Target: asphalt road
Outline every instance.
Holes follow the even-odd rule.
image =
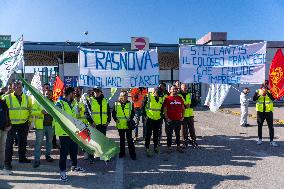
[[[116,158],[107,163],[97,160],[94,165],[90,165],[88,161],[84,160],[80,151],[79,164],[87,169],[87,173],[75,174],[68,171],[69,181],[64,183],[59,180],[58,167],[58,150],[53,150],[52,154],[56,161],[52,163],[48,163],[43,159],[39,168],[34,169],[31,164],[18,164],[16,155],[13,162],[14,174],[11,176],[0,176],[0,188],[17,188],[21,189],[28,188],[50,188],[54,189],[59,188],[116,188],[120,189],[125,188],[194,188],[198,189],[217,188],[271,188],[282,188],[284,173],[284,145],[283,138],[284,130],[280,124],[275,124],[275,136],[279,146],[275,148],[269,145],[268,130],[266,124],[263,128],[264,142],[261,146],[256,145],[257,137],[257,130],[256,121],[253,117],[249,119],[250,127],[244,128],[239,126],[239,117],[236,115],[231,115],[226,111],[214,113],[200,110],[195,112],[195,123],[196,131],[201,149],[187,148],[183,155],[175,151],[169,154],[165,152],[166,137],[162,141],[161,154],[149,158],[145,156],[144,142],[142,141],[136,145],[137,157],[136,161],[131,160],[128,155],[123,159]],[[32,159],[33,153],[34,133],[30,133],[29,138],[28,156]],[[108,136],[118,141],[118,134],[115,128],[110,126],[108,132]],[[281,119],[284,115],[283,108],[275,108],[275,118]],[[229,109],[236,112],[239,108]],[[250,109],[252,115],[255,111]]]

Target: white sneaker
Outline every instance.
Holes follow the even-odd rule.
[[[275,141],[271,141],[270,144],[270,145],[274,147],[278,147],[278,145]]]
[[[257,143],[257,145],[261,145],[262,143],[262,139],[259,139]]]
[[[61,181],[65,182],[69,180],[68,179],[66,172],[60,172],[60,177]]]
[[[12,175],[12,171],[4,169],[0,170],[0,175]]]

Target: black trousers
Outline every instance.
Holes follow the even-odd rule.
[[[265,120],[266,120],[269,130],[270,141],[273,141],[274,137],[274,133],[273,120],[273,112],[257,112],[257,117],[258,131],[258,135],[259,139],[262,139],[262,128],[264,121]]]
[[[194,125],[194,118],[193,116],[191,117],[185,117],[181,124],[182,128],[182,133],[184,141],[189,139],[188,137],[189,133],[192,141],[196,141],[196,137]]]
[[[176,142],[177,146],[180,146],[180,133],[181,125],[181,121],[177,121],[176,120],[168,122],[167,123],[167,146],[170,147],[171,147],[172,141],[173,129],[175,132],[176,138]]]
[[[57,141],[55,133],[53,136],[53,139],[52,142],[54,148],[57,144],[56,139]]]
[[[118,129],[119,134],[120,138],[120,155],[125,155],[125,134],[127,139],[129,152],[131,158],[136,158],[136,155],[135,148],[132,136],[132,130],[130,129]]]
[[[12,161],[13,152],[13,148],[14,140],[16,136],[16,131],[18,134],[18,146],[19,150],[18,151],[19,157],[19,161],[24,160],[26,157],[26,153],[27,139],[29,128],[28,122],[25,123],[12,125],[12,127],[10,131],[8,131],[7,136],[5,150],[5,162],[6,164],[10,164]]]
[[[66,163],[68,154],[70,154],[70,158],[72,162],[72,166],[77,166],[77,161],[78,147],[77,143],[76,143],[68,136],[59,136],[60,144],[61,148],[60,149],[60,154],[59,165],[60,171],[66,171]]]
[[[157,120],[155,120],[148,118],[146,124],[146,126],[147,130],[146,128],[147,133],[146,131],[145,146],[148,150],[149,149],[150,141],[152,134],[153,131],[153,136],[154,148],[157,148],[158,144],[159,132],[161,123],[161,119]]]

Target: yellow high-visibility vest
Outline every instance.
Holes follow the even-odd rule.
[[[264,98],[265,100],[265,112],[273,112],[274,108],[273,106],[273,102],[271,100],[267,95],[263,96],[261,95],[258,99],[256,103],[256,111],[260,112],[264,112]],[[258,93],[258,90],[257,91]]]
[[[147,117],[151,118],[149,119],[157,120],[161,119],[161,110],[163,103],[163,97],[159,97],[158,103],[156,100],[154,94],[150,93],[148,95],[148,100],[147,104],[145,108],[146,109],[146,113]]]
[[[182,97],[183,100],[185,105],[191,104],[191,95],[189,92],[186,96],[186,98],[185,100],[182,94],[177,94],[181,97]],[[185,117],[189,117],[193,116],[193,108],[192,108],[188,107],[190,108],[185,108],[184,118]]]
[[[84,103],[80,102],[78,102],[75,98],[72,103],[73,111],[75,107],[76,108],[81,111],[79,111],[79,114],[75,114],[75,115],[77,119],[81,120],[83,123],[88,124],[88,122],[86,118],[85,117],[85,107]],[[75,113],[75,111],[73,112]]]
[[[95,98],[90,98],[90,101],[89,99],[91,106],[92,115],[93,121],[94,121],[96,125],[105,125],[107,122],[108,115],[107,114],[107,105],[108,103],[106,99],[104,98],[102,101],[102,112],[100,112],[100,106],[98,102]],[[102,117],[101,119],[100,115],[101,113]]]
[[[31,111],[31,116],[34,116],[35,119],[34,120],[35,128],[38,129],[43,129],[43,125],[44,115],[42,112],[43,108],[41,107],[37,101],[34,101]]]
[[[128,126],[127,121],[130,117],[132,109],[132,104],[129,102],[128,102],[125,104],[124,111],[123,110],[120,102],[115,102],[115,109],[117,118],[119,121],[120,122],[116,123],[116,128],[119,129],[128,129]]]
[[[58,100],[60,101],[56,101],[61,104],[62,108],[65,112],[73,117],[76,117],[73,110],[69,105],[68,103],[62,100]],[[68,134],[62,129],[61,125],[57,122],[55,122],[55,135],[58,136],[68,136]]]
[[[22,124],[28,121],[29,121],[31,111],[32,101],[26,94],[22,93],[22,101],[20,106],[18,99],[13,93],[10,94],[3,97],[6,102],[7,106],[8,106],[9,110],[10,119],[12,124]]]

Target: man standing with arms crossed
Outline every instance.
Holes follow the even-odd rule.
[[[183,99],[179,96],[177,94],[177,88],[174,84],[170,89],[170,95],[165,99],[164,106],[164,114],[167,121],[167,139],[168,153],[171,153],[171,149],[172,139],[173,129],[175,132],[176,138],[177,150],[178,152],[183,153],[183,151],[181,147],[180,146],[180,135],[181,123],[184,119],[184,103]]]
[[[145,141],[146,155],[151,158],[152,154],[152,153],[149,148],[150,144],[150,141],[152,133],[153,132],[154,152],[158,154],[159,152],[158,143],[159,131],[161,123],[162,115],[163,110],[162,107],[164,101],[163,97],[160,97],[160,92],[162,91],[158,88],[155,88],[153,93],[148,93],[148,95],[145,99],[145,101],[143,111],[144,115],[146,119],[146,123],[147,131]]]
[[[198,145],[196,141],[196,137],[194,125],[194,119],[192,103],[191,95],[188,91],[187,85],[183,83],[181,86],[179,95],[184,101],[185,111],[184,115],[184,119],[182,122],[182,133],[184,141],[184,146],[187,147],[189,142],[194,147],[198,147]],[[190,134],[191,140],[189,139],[188,134]]]
[[[86,104],[85,110],[86,108],[85,113],[86,117],[91,126],[95,128],[99,131],[106,136],[106,134],[107,128],[111,120],[111,114],[109,104],[106,98],[104,97],[102,89],[97,87],[98,88],[94,88],[94,97],[91,97],[89,100],[91,107],[91,111],[92,115],[90,115],[87,109],[88,108]],[[94,157],[93,155],[89,155],[90,163],[93,164],[94,162]]]
[[[9,113],[12,126],[11,130],[8,131],[6,143],[5,154],[5,169],[10,170],[12,169],[12,165],[11,165],[13,153],[13,145],[16,132],[18,133],[18,137],[19,143],[18,142],[19,149],[18,154],[19,152],[19,162],[22,163],[31,163],[31,160],[27,159],[26,157],[26,153],[27,139],[29,128],[29,122],[32,104],[32,100],[25,94],[23,92],[23,87],[22,82],[18,81],[17,80],[14,84],[14,93],[5,96],[4,99],[9,109]]]

